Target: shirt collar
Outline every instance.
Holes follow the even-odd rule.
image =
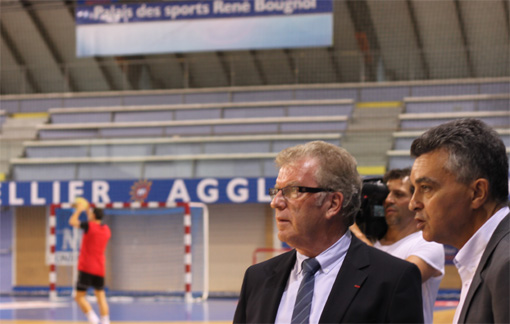
[[[337,241],[331,246],[316,257],[321,266],[319,270],[320,272],[327,273],[333,269],[335,265],[342,261],[350,245],[351,241],[351,235],[350,231],[346,231],[346,233]],[[302,269],[302,262],[308,258],[308,257],[298,252],[296,253],[297,261],[296,259],[297,267],[297,274],[301,273]]]
[[[476,268],[488,243],[496,228],[504,217],[510,212],[510,207],[504,207],[497,212],[486,221],[458,252],[454,259],[455,266],[459,269],[459,273],[462,278],[463,274],[470,276],[476,271]]]

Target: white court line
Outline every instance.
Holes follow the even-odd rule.
[[[68,307],[70,303],[61,303],[45,301],[28,301],[24,302],[16,302],[0,303],[0,310],[15,309],[24,309],[45,308],[49,308]]]

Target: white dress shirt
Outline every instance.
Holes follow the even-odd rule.
[[[338,241],[315,258],[321,264],[321,268],[316,272],[313,297],[312,301],[310,317],[310,324],[314,323],[318,323],[323,310],[346,254],[351,242],[351,234],[349,230]],[[286,324],[291,323],[291,320],[298,289],[303,278],[302,263],[307,257],[297,252],[297,257],[295,265],[291,272],[279,306],[275,322],[277,324]]]
[[[478,230],[466,243],[458,252],[453,261],[458,270],[462,283],[460,299],[454,316],[453,323],[458,323],[461,311],[468,291],[479,263],[488,243],[496,228],[502,220],[510,211],[509,207],[504,207],[497,212],[484,223]]]

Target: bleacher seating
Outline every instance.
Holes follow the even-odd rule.
[[[293,100],[285,101],[256,102],[211,104],[154,105],[134,106],[99,107],[79,108],[55,108],[49,110],[52,124],[61,123],[106,122],[158,121],[167,120],[184,120],[232,118],[304,116],[309,116],[309,111],[313,110],[315,116],[336,115],[348,115],[352,112],[354,101],[350,99],[342,100],[315,100],[297,101]]]
[[[473,95],[451,96],[416,97],[408,97],[404,98],[405,109],[406,113],[433,113],[456,112],[492,111],[509,111],[510,94],[502,94],[485,94]]]
[[[404,97],[445,96],[473,95],[482,94],[510,94],[510,78],[492,78],[490,79],[468,79],[400,82],[383,82],[358,84],[325,84],[256,86],[201,89],[187,89],[156,91],[130,91],[98,93],[72,93],[65,95],[37,95],[11,96],[2,98],[2,109],[9,113],[40,112],[46,112],[51,108],[57,107],[68,108],[145,105],[167,105],[225,103],[296,100],[352,99],[358,102],[383,101],[402,101]]]
[[[411,167],[415,159],[411,157],[409,149],[405,150],[406,149],[402,150],[391,150],[387,152],[388,160],[388,169],[398,168],[402,168]],[[509,145],[505,143],[506,147],[507,154],[510,160],[510,147]]]
[[[1,132],[3,123],[6,121],[7,115],[5,111],[4,110],[0,110],[0,134]]]
[[[278,134],[312,132],[341,132],[346,129],[348,116],[303,116],[301,117],[273,117],[251,118],[207,119],[179,121],[160,121],[130,122],[66,124],[52,124],[42,125],[38,127],[40,139],[77,138],[104,138],[127,137],[202,135],[203,136],[241,134]]]
[[[203,177],[210,176],[225,177],[234,175],[241,176],[276,176],[276,170],[273,163],[274,156],[283,148],[312,140],[320,139],[340,146],[341,134],[310,134],[306,135],[262,135],[254,136],[167,138],[128,140],[117,139],[113,140],[81,140],[25,142],[27,158],[11,159],[14,174],[17,180],[82,179],[106,178],[111,179],[136,178],[185,177]]]
[[[34,141],[28,141],[24,143],[25,159],[64,158],[80,158],[150,156],[224,154],[247,153],[273,153],[278,152],[284,148],[311,140],[318,139],[340,144],[341,134],[318,133],[313,134],[267,135],[227,136],[185,137],[172,137],[129,139],[104,139],[82,140]]]
[[[400,125],[400,131],[393,133],[394,142],[393,149],[387,152],[388,162],[388,168],[399,168],[411,166],[413,162],[409,151],[412,141],[427,129],[448,121],[460,118],[477,118],[482,120],[496,129],[501,136],[510,153],[510,94],[505,93],[503,94],[453,96],[418,97],[404,99],[405,107],[405,113],[399,115]]]
[[[405,150],[409,151],[413,140],[419,136],[424,132],[422,131],[401,131],[393,133],[394,141],[394,150]],[[505,146],[510,147],[510,129],[502,129],[500,128],[495,130],[500,134],[502,139],[505,144]]]
[[[272,161],[276,153],[285,147],[314,139],[323,139],[339,144],[349,125],[350,117],[355,106],[383,101],[406,104],[406,113],[399,116],[401,130],[421,131],[431,126],[459,117],[472,116],[482,118],[495,127],[507,128],[510,81],[506,78],[481,80],[463,80],[358,84],[354,85],[342,84],[253,87],[234,87],[230,88],[106,93],[99,95],[74,93],[66,96],[31,96],[24,100],[12,96],[1,102],[8,112],[48,111],[50,123],[38,125],[37,140],[25,143],[24,157],[11,160],[12,179],[16,180],[87,179],[101,178],[114,179],[134,178],[191,177],[273,176],[277,174]],[[388,156],[391,161],[394,152],[389,152]]]
[[[484,121],[488,124],[496,128],[505,128],[510,126],[510,94],[499,94],[495,95],[478,95],[456,96],[444,96],[404,98],[405,108],[405,112],[399,116],[400,122],[400,130],[423,130],[454,119],[471,117],[480,119]]]
[[[414,130],[427,129],[449,121],[461,118],[476,118],[482,120],[489,125],[496,128],[497,127],[505,128],[510,126],[510,111],[488,111],[484,112],[466,112],[444,113],[428,113],[406,114],[402,114],[399,116],[400,120],[400,126],[401,130]]]
[[[98,138],[199,135],[206,136],[236,134],[270,134],[304,132],[340,132],[345,130],[348,117],[352,112],[354,104],[353,100],[311,100],[307,101],[289,101],[213,104],[172,105],[113,107],[50,109],[51,124],[41,125],[39,129],[39,139],[71,138]]]
[[[277,152],[286,147],[315,139],[323,139],[339,145],[342,132],[346,130],[348,118],[354,107],[354,100],[310,100],[306,101],[251,102],[245,103],[175,105],[49,109],[51,124],[43,124],[38,127],[38,141],[25,143],[25,157],[11,160],[14,177],[18,180],[35,179],[39,180],[60,179],[90,179],[103,175],[109,179],[163,177],[236,176],[274,176],[276,171],[272,162]],[[60,165],[58,173],[55,165]]]

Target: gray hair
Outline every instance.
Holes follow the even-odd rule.
[[[505,144],[496,131],[480,120],[467,118],[445,123],[430,129],[418,138],[414,140],[411,146],[411,155],[416,157],[429,152],[442,149],[449,153],[449,158],[444,168],[456,177],[457,182],[468,184],[477,179],[482,178],[487,179],[489,183],[489,196],[497,202],[505,204],[508,200],[508,177],[509,167]]]
[[[355,159],[349,152],[342,148],[332,144],[321,141],[314,141],[287,148],[281,151],[277,156],[275,160],[278,167],[295,163],[305,158],[312,158],[318,160],[319,166],[315,173],[315,179],[320,187],[343,193],[344,198],[342,211],[340,213],[343,217],[345,225],[349,226],[353,224],[355,215],[358,213],[360,206],[360,196],[362,181],[357,169],[357,163]]]

